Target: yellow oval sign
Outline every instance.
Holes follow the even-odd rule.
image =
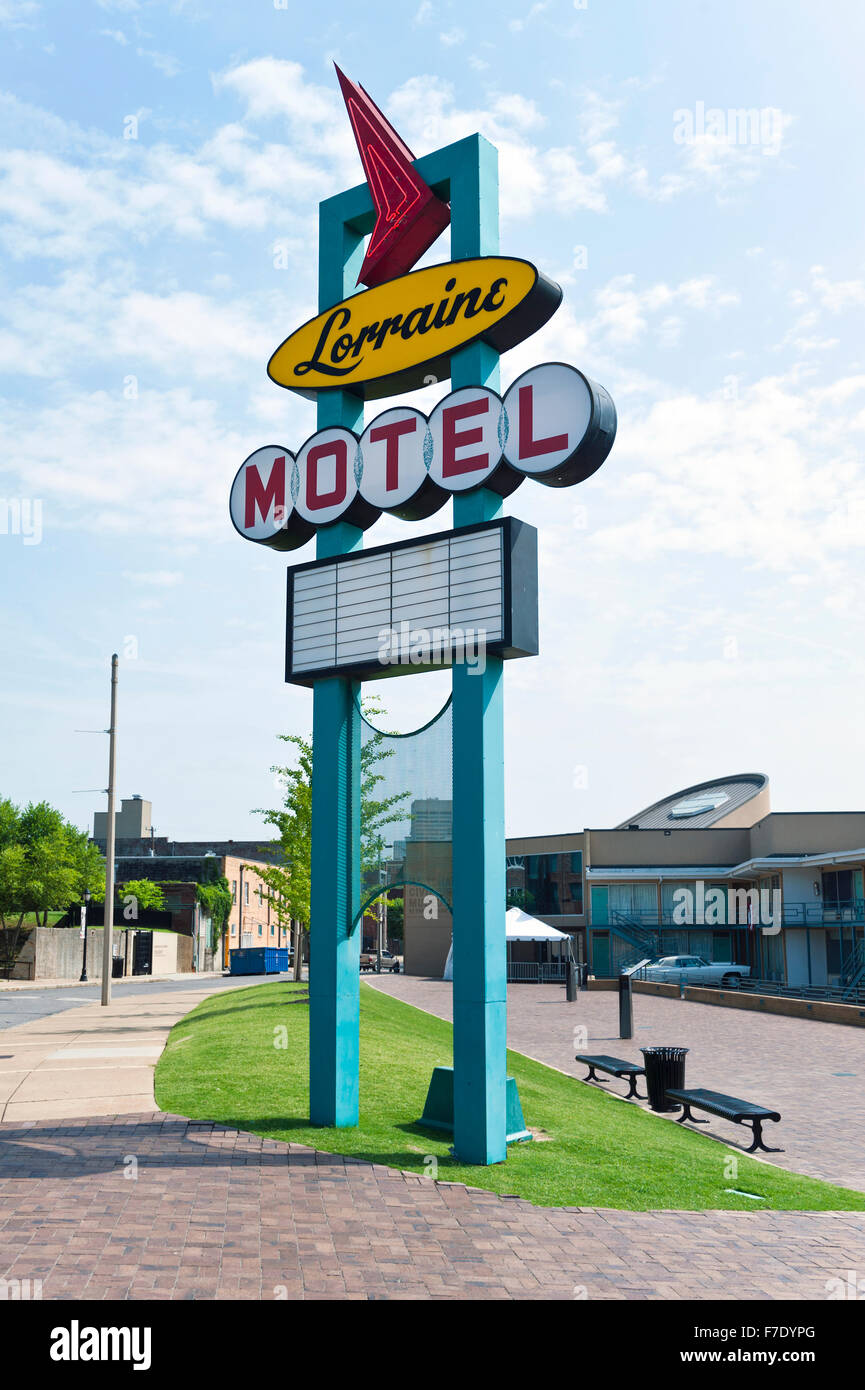
[[[303,325],[281,344],[268,363],[268,375],[278,384],[313,399],[321,390],[348,389],[369,400],[423,387],[426,377],[449,378],[451,353],[480,339],[502,353],[525,339],[547,322],[561,302],[562,290],[526,260],[499,256],[470,258],[421,269],[350,297]]]

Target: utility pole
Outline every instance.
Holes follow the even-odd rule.
[[[110,1003],[111,997],[114,893],[115,889],[115,773],[116,715],[118,672],[118,655],[113,653],[111,661],[111,694],[109,738],[109,770],[107,798],[106,888],[103,933],[103,953],[101,1003],[104,1007]]]

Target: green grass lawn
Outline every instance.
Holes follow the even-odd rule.
[[[213,995],[174,1026],[156,1072],[156,1099],[163,1110],[420,1173],[429,1172],[424,1159],[436,1156],[439,1178],[524,1197],[537,1204],[593,1206],[634,1209],[865,1209],[865,1194],[829,1185],[737,1154],[738,1174],[734,1180],[724,1172],[734,1151],[516,1053],[508,1052],[508,1071],[516,1078],[527,1126],[544,1132],[550,1140],[510,1145],[507,1163],[484,1168],[461,1164],[449,1155],[449,1136],[418,1126],[433,1066],[452,1062],[452,1025],[361,984],[360,1075],[360,1124],[354,1129],[313,1128],[308,1121],[308,1003],[286,1004],[289,993],[305,990],[306,986],[279,982]],[[733,1187],[765,1198],[760,1202],[725,1191]],[[283,1027],[287,1033],[287,1048],[275,1047]]]
[[[31,929],[37,926],[37,917],[35,913],[30,912],[25,914],[21,926],[22,931]],[[49,911],[47,914],[47,926],[52,927],[60,920],[68,914],[64,911]],[[39,923],[41,926],[41,913]],[[17,923],[17,916],[15,919]]]

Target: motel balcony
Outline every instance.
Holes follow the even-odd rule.
[[[801,902],[782,901],[781,917],[782,925],[795,927],[846,924],[865,925],[865,899],[853,899],[831,902],[820,899]],[[684,923],[674,915],[674,909],[647,911],[635,910],[621,911],[611,910],[608,915],[610,922],[592,919],[592,927],[621,924],[626,926],[630,924],[647,932],[697,925],[693,923]],[[722,908],[717,921],[711,924],[717,927],[747,927],[745,922],[727,922]]]

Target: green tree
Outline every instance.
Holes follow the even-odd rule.
[[[233,902],[230,884],[225,876],[218,876],[214,873],[212,877],[202,879],[196,886],[196,896],[206,916],[210,918],[212,923],[214,947],[218,946],[227,924]]]
[[[134,912],[137,917],[137,911],[146,910],[152,910],[163,911],[165,906],[164,894],[162,886],[148,879],[127,880],[118,889],[118,897],[122,900],[134,898]]]
[[[507,890],[506,897],[506,908],[517,907],[524,911],[529,912],[534,908],[534,896],[530,890],[519,887],[515,887]]]
[[[104,896],[104,859],[96,846],[88,843],[87,835],[65,820],[60,813],[46,803],[32,803],[22,810],[7,798],[0,801],[0,967],[8,978],[22,944],[25,919],[32,914],[37,926],[47,926],[49,912],[65,910],[81,901],[87,889],[95,899]]]
[[[312,740],[295,734],[277,736],[298,751],[295,765],[273,767],[271,771],[280,776],[285,789],[282,808],[256,810],[279,834],[278,862],[267,867],[253,866],[268,889],[267,895],[281,925],[295,922],[294,976],[300,978],[303,950],[303,932],[309,929],[311,879]],[[385,845],[384,826],[407,819],[408,812],[404,804],[411,794],[407,792],[381,797],[380,787],[385,778],[380,766],[384,759],[393,756],[394,750],[385,746],[386,735],[376,730],[362,745],[360,761],[361,882],[376,876]],[[362,702],[363,715],[380,717],[384,712],[377,698],[368,698]]]
[[[388,935],[395,939],[402,940],[404,935],[404,896],[387,895],[387,921]]]

